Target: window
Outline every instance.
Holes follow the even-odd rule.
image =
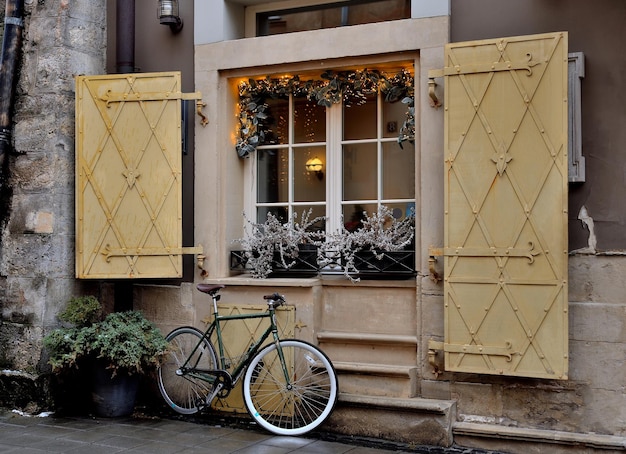
[[[289,2],[278,9],[275,3],[249,7],[248,15],[253,15],[256,28],[256,36],[263,36],[352,25],[404,19],[411,17],[411,5],[410,0],[355,0],[340,2],[326,2],[320,1],[306,2]]]
[[[585,158],[582,154],[582,132],[581,93],[581,80],[585,77],[584,64],[584,55],[582,52],[568,53],[568,95],[569,101],[568,108],[569,137],[568,144],[569,182],[585,182]]]
[[[346,228],[350,229],[358,227],[363,211],[370,213],[375,212],[378,205],[383,204],[393,209],[397,217],[403,217],[414,207],[415,193],[415,154],[412,148],[406,149],[400,147],[397,140],[399,126],[404,121],[406,106],[401,103],[383,103],[382,94],[367,95],[364,104],[348,106],[343,104],[331,111],[331,115],[342,115],[334,123],[343,125],[343,133],[336,147],[337,167],[340,171],[334,176],[334,180],[341,189],[341,194],[336,194],[336,199],[340,201],[340,208]],[[329,213],[331,227],[338,228],[336,217]]]
[[[374,212],[381,203],[394,210],[395,217],[405,217],[415,206],[415,154],[413,146],[399,145],[398,137],[401,126],[406,121],[407,105],[399,100],[387,102],[381,92],[365,95],[325,106],[321,105],[314,99],[289,95],[281,98],[267,100],[267,131],[263,145],[258,146],[255,153],[255,208],[257,222],[264,222],[269,212],[285,221],[295,215],[299,218],[305,212],[312,209],[312,217],[323,216],[327,218],[326,227],[332,231],[339,229],[342,221],[348,230],[358,227],[363,211]]]
[[[324,170],[312,171],[307,170],[306,163],[310,160],[316,158],[321,161],[323,170],[327,161],[326,156],[326,108],[306,99],[289,96],[288,98],[268,101],[270,116],[269,129],[272,133],[268,140],[272,145],[259,146],[256,153],[257,185],[256,209],[258,222],[264,222],[269,211],[285,223],[294,212],[299,215],[311,208],[313,217],[326,216],[326,184]]]

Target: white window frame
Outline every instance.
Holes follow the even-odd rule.
[[[326,132],[326,138],[325,142],[293,142],[294,131],[293,130],[294,125],[293,121],[294,111],[294,97],[290,94],[288,104],[288,114],[289,118],[288,129],[288,133],[289,139],[287,143],[267,145],[260,145],[254,153],[253,166],[253,194],[250,200],[253,204],[248,208],[248,212],[255,214],[251,217],[256,221],[257,211],[258,207],[267,207],[288,205],[289,217],[290,220],[293,213],[293,208],[299,206],[326,205],[326,217],[328,214],[328,199],[329,189],[328,178],[326,178],[326,200],[318,202],[304,201],[306,202],[296,202],[294,199],[294,183],[293,179],[294,171],[294,149],[306,147],[325,146],[327,157],[329,146],[329,132],[327,127]],[[261,150],[272,150],[274,149],[282,149],[288,151],[289,163],[288,197],[286,202],[264,203],[259,203],[257,194],[258,188],[258,170],[257,161],[258,157],[257,153]],[[329,108],[326,111],[326,122],[327,126],[330,124],[329,117]],[[327,173],[325,168],[325,175]]]
[[[378,92],[377,105],[377,130],[375,138],[352,140],[343,140],[343,103],[334,104],[326,109],[326,140],[325,144],[321,142],[293,143],[293,95],[289,100],[289,141],[285,144],[259,146],[255,152],[254,159],[250,159],[252,166],[251,172],[252,176],[251,189],[246,202],[246,213],[250,213],[250,219],[256,220],[257,210],[260,207],[288,205],[290,216],[293,212],[293,208],[299,206],[326,205],[326,226],[327,232],[332,232],[340,229],[344,221],[341,215],[344,205],[361,204],[368,204],[383,205],[397,203],[416,203],[416,193],[413,198],[387,199],[382,199],[383,183],[382,166],[383,144],[397,142],[397,137],[384,137],[383,131],[382,116],[383,103],[382,94]],[[344,144],[375,143],[377,144],[377,195],[375,199],[361,200],[343,200],[343,178],[342,165]],[[326,197],[324,201],[316,202],[294,202],[293,173],[293,149],[301,147],[326,145],[326,161],[324,170],[326,187]],[[289,168],[290,176],[288,186],[289,193],[287,202],[273,203],[257,203],[258,178],[257,153],[265,149],[289,149]],[[406,142],[404,146],[407,153],[415,153],[415,146]],[[415,184],[416,174],[412,183]]]
[[[415,198],[389,199],[383,198],[383,169],[381,165],[383,161],[383,144],[397,142],[397,137],[384,137],[383,128],[383,104],[382,93],[377,94],[377,129],[375,138],[352,140],[343,140],[342,133],[343,124],[342,119],[342,104],[337,104],[332,112],[331,124],[334,125],[336,140],[333,144],[337,150],[331,153],[336,171],[332,173],[331,177],[334,181],[333,186],[337,192],[330,199],[335,205],[328,215],[328,222],[327,226],[332,232],[341,228],[342,222],[341,216],[336,215],[343,213],[343,206],[358,204],[372,204],[377,206],[398,203],[415,203]],[[377,157],[376,198],[363,200],[343,200],[342,189],[343,185],[342,174],[343,145],[366,143],[376,143]],[[414,147],[406,143],[408,153],[416,151]],[[415,175],[412,183],[415,184]]]

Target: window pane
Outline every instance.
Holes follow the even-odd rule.
[[[324,106],[319,106],[316,101],[311,101],[305,98],[297,98],[294,102],[294,143],[300,143],[323,142],[326,140],[326,110]]]
[[[377,148],[375,143],[368,143],[366,144],[352,144],[343,146],[343,200],[352,200],[377,199]]]
[[[399,134],[399,131],[403,123],[406,119],[406,114],[408,110],[408,105],[398,101],[393,103],[387,102],[383,102],[383,137],[388,138],[397,138]]]
[[[257,211],[257,223],[264,223],[267,219],[267,214],[270,213],[283,224],[289,221],[288,209],[287,207],[279,206],[273,206],[271,207],[259,207]]]
[[[275,149],[271,150],[261,149],[256,150],[257,158],[257,203],[267,203],[288,202],[288,151],[285,149]]]
[[[392,210],[393,217],[397,219],[402,219],[410,215],[414,215],[415,206],[415,202],[408,202],[404,203],[393,203],[385,204],[388,208]]]
[[[349,106],[343,106],[343,115],[344,127],[343,140],[349,140],[375,138],[377,133],[376,122],[376,103],[377,99],[376,95],[371,95],[367,97],[366,102],[360,105],[353,104]]]
[[[396,141],[383,143],[383,199],[393,199],[404,198],[411,199],[415,197],[415,185],[414,181],[415,175],[415,155],[412,147],[406,147],[402,150]]]
[[[286,99],[274,99],[270,98],[265,101],[268,106],[266,111],[269,115],[266,121],[269,131],[266,136],[265,144],[287,144],[289,139],[288,133],[289,129],[289,101]]]
[[[338,4],[327,4],[309,7],[305,7],[293,12],[285,11],[275,11],[257,14],[257,36],[262,36],[292,32],[329,28],[350,25],[362,24],[410,18],[410,0],[383,0],[371,2],[359,2],[355,1]]]
[[[362,227],[362,221],[365,217],[365,213],[370,215],[377,210],[376,204],[345,204],[342,211],[344,226],[347,230],[352,231]]]
[[[325,147],[321,146],[319,147],[306,147],[294,149],[294,174],[293,178],[294,188],[294,199],[296,202],[309,201],[324,201],[326,197],[326,181],[325,183],[326,158]],[[313,167],[309,170],[307,167],[307,162],[312,166],[319,166],[322,168]]]
[[[294,212],[295,213],[294,220],[295,221],[301,224],[302,220],[303,212],[305,216],[311,209],[311,214],[306,219],[305,217],[305,222],[311,222],[318,218],[320,218],[307,229],[313,231],[325,231],[325,205],[315,205],[313,206],[301,206],[295,207]]]

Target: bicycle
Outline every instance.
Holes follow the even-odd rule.
[[[198,284],[198,290],[211,296],[213,304],[213,320],[204,332],[194,327],[186,326],[174,329],[165,337],[170,343],[171,351],[166,360],[158,369],[158,383],[162,396],[172,409],[181,414],[190,415],[210,406],[216,397],[225,398],[243,376],[243,401],[251,417],[263,428],[278,435],[300,435],[315,429],[327,419],[336,404],[338,393],[338,383],[335,370],[329,358],[315,346],[307,342],[295,339],[281,339],[277,329],[275,309],[286,303],[284,296],[276,293],[262,297],[267,301],[268,310],[264,312],[233,315],[219,315],[218,310],[219,292],[225,285]],[[251,319],[268,318],[269,326],[235,362],[226,357],[221,324],[227,321]],[[214,333],[218,349],[216,350],[211,339]],[[269,337],[272,342],[263,345]]]

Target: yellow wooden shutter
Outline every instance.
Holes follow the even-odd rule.
[[[151,278],[182,277],[182,253],[200,253],[200,248],[182,248],[181,119],[181,99],[196,99],[196,94],[187,95],[180,92],[180,72],[169,73],[80,76],[76,80],[76,275],[80,278]]]
[[[445,328],[444,353],[446,370],[451,371],[560,379],[567,379],[568,363],[567,235],[568,129],[567,97],[568,61],[566,32],[450,44],[446,46],[444,75],[445,91],[445,275],[444,280]]]

